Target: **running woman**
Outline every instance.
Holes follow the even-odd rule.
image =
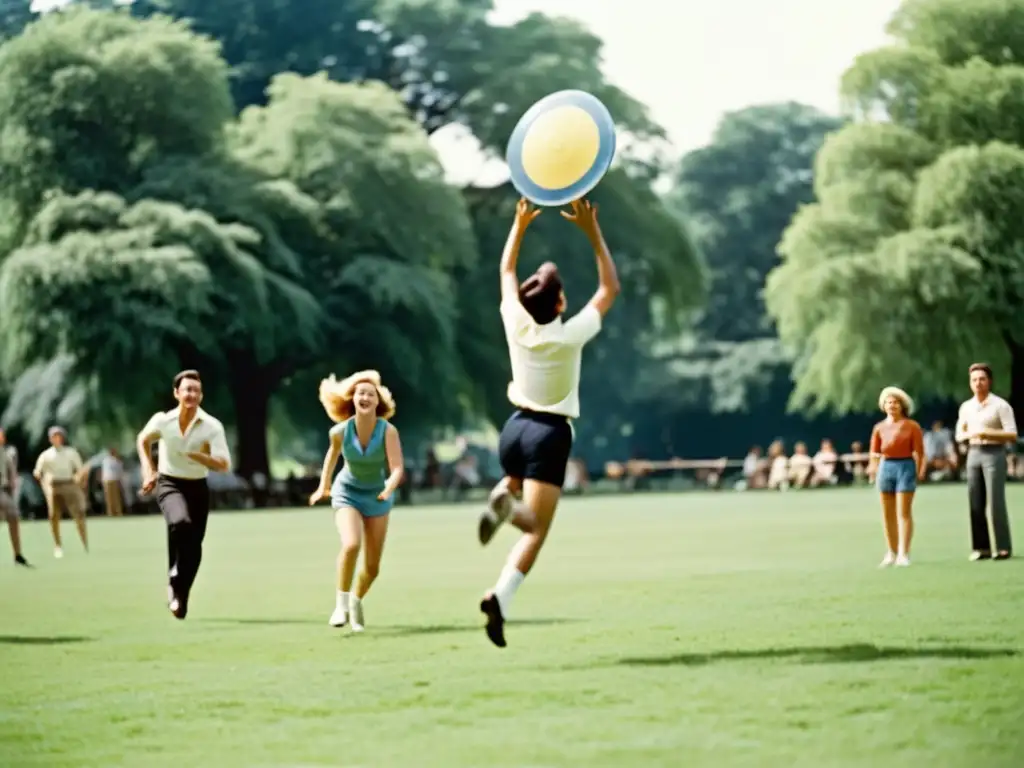
[[[602,321],[621,290],[614,264],[597,221],[597,207],[584,200],[572,202],[572,213],[563,211],[561,215],[578,226],[589,239],[595,253],[599,285],[595,294],[580,312],[563,323],[566,299],[556,264],[546,262],[520,286],[515,269],[525,229],[542,212],[520,199],[500,263],[501,310],[511,362],[512,380],[508,388],[509,401],[517,408],[502,428],[498,450],[505,477],[492,490],[487,508],[479,519],[479,540],[486,545],[506,519],[523,532],[492,590],[486,593],[479,607],[486,617],[486,635],[497,647],[505,647],[504,627],[514,595],[533,566],[550,529],[563,486],[574,437],[571,420],[579,417],[579,388],[582,348],[601,331]]]
[[[335,608],[329,620],[330,627],[342,627],[349,622],[353,632],[362,632],[364,628],[363,600],[378,575],[395,491],[404,479],[404,463],[398,430],[389,422],[396,410],[391,392],[382,385],[379,372],[367,369],[338,382],[333,375],[320,383],[319,398],[328,415],[336,424],[329,431],[330,444],[323,463],[320,485],[310,498],[310,506],[330,496],[341,547],[337,562],[337,588]],[[358,578],[354,577],[361,546],[364,541],[363,559]],[[339,456],[344,458],[344,467],[331,482]]]

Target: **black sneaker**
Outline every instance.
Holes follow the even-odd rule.
[[[506,647],[506,642],[504,636],[504,620],[499,603],[496,596],[492,594],[485,597],[480,604],[480,610],[487,616],[486,633],[491,642],[500,648]]]
[[[16,565],[28,568],[32,568],[31,564],[20,554],[16,554],[14,560]]]

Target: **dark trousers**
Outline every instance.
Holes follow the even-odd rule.
[[[187,601],[202,559],[202,546],[206,531],[209,514],[209,488],[205,479],[186,479],[160,475],[156,489],[157,502],[167,525],[169,583],[176,596]]]
[[[990,538],[987,507],[991,506],[992,527],[997,551],[1012,552],[1012,545],[1005,490],[1007,475],[1007,454],[1004,446],[970,446],[967,458],[966,469],[970,511],[972,550],[989,553],[993,550]]]

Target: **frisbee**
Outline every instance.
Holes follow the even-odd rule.
[[[507,147],[506,156],[512,184],[522,196],[540,206],[558,207],[583,197],[597,185],[610,167],[616,148],[615,126],[608,110],[601,101],[589,93],[578,90],[565,90],[548,95],[537,102],[522,116],[513,131]]]

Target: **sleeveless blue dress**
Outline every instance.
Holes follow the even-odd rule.
[[[385,501],[378,500],[377,496],[385,487],[388,470],[385,442],[385,436],[388,424],[384,419],[378,418],[370,439],[365,450],[360,445],[355,427],[355,418],[334,425],[328,433],[332,436],[340,434],[342,439],[343,468],[335,477],[331,489],[331,504],[334,509],[349,507],[356,510],[365,517],[387,516],[393,505],[393,496]]]

